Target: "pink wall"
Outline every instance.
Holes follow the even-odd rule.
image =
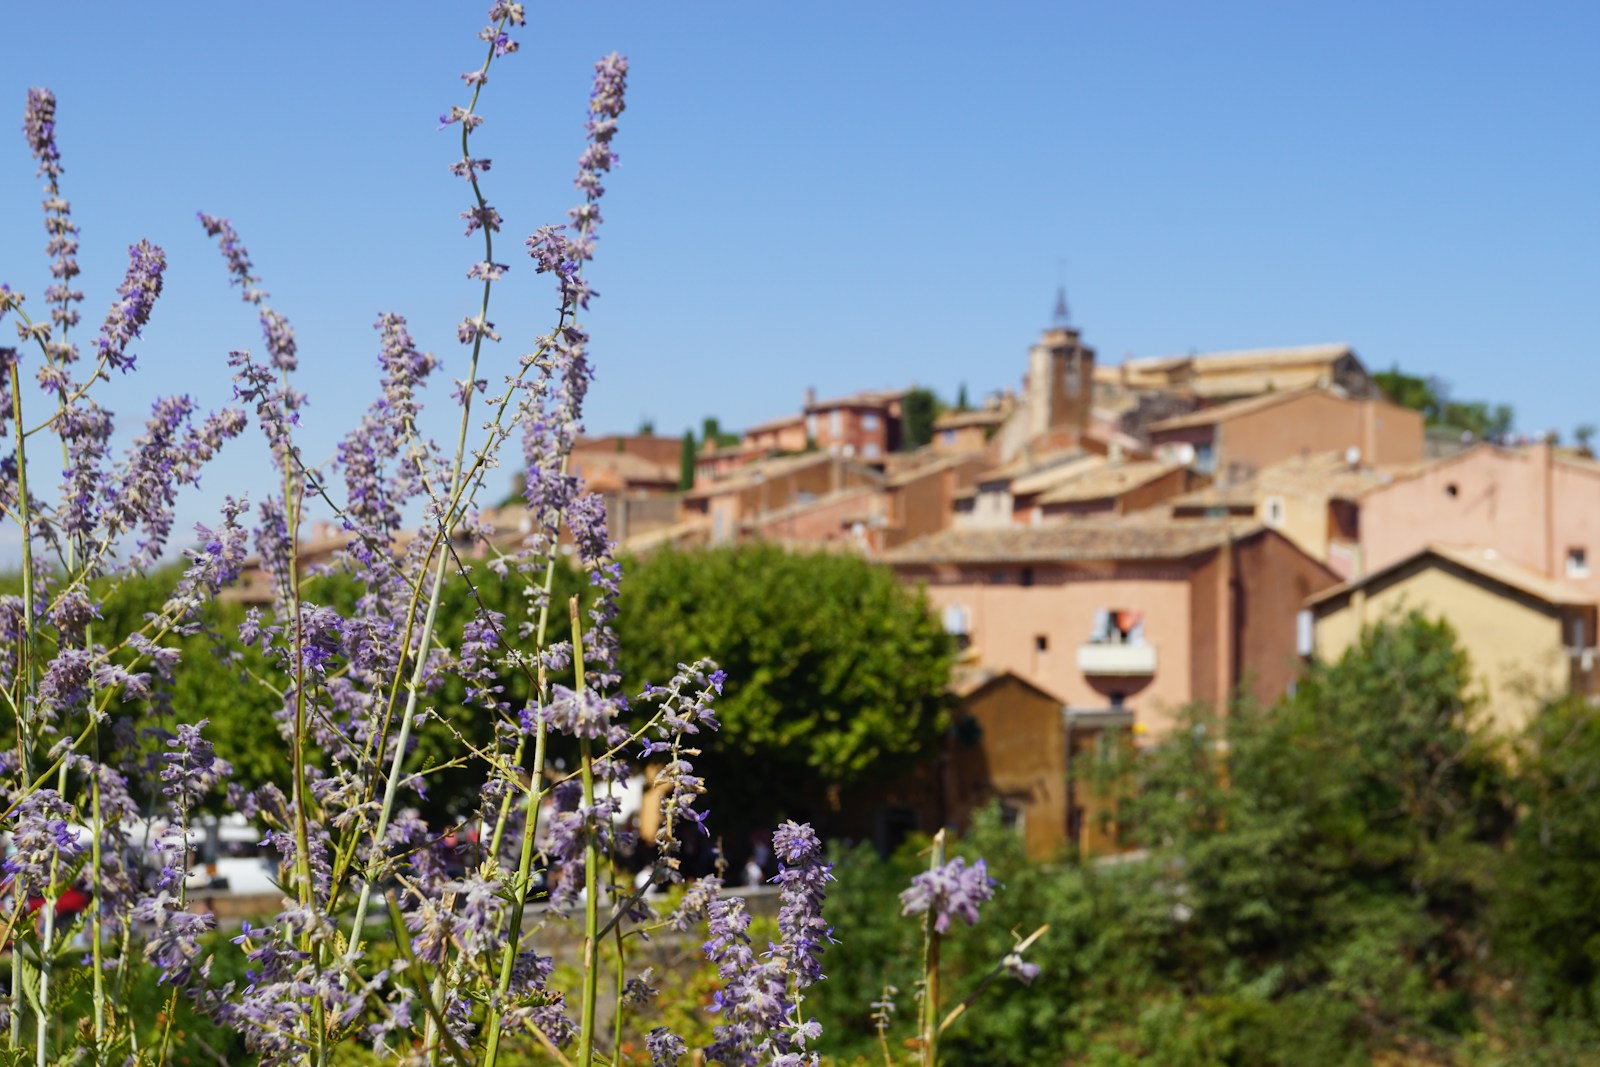
[[[1566,580],[1566,558],[1569,547],[1587,548],[1590,577],[1570,580],[1575,587],[1600,598],[1600,465],[1554,459],[1544,444],[1516,452],[1484,444],[1458,457],[1435,464],[1422,473],[1369,494],[1362,502],[1361,539],[1364,566],[1369,573],[1405,558],[1432,543],[1492,547],[1512,561],[1547,577]]]
[[[999,671],[1011,670],[1077,708],[1105,708],[1112,688],[1124,689],[1127,703],[1154,737],[1169,730],[1175,712],[1197,695],[1192,691],[1190,656],[1190,577],[1193,569],[1180,564],[1157,563],[1149,566],[1077,568],[1035,565],[1033,586],[1019,583],[1020,567],[1014,565],[952,568],[942,574],[905,572],[908,578],[924,578],[930,603],[940,617],[950,603],[967,607],[971,641],[983,666]],[[1078,669],[1077,648],[1089,639],[1099,610],[1126,609],[1143,611],[1145,639],[1156,648],[1156,672],[1147,680],[1090,683]],[[1037,653],[1035,637],[1046,635],[1049,650]],[[1008,576],[1004,584],[991,583],[989,575],[1002,572]]]
[[[1600,601],[1600,464],[1582,461],[1556,462],[1552,464],[1552,481],[1554,524],[1554,556],[1557,577],[1565,578],[1588,595]],[[1589,578],[1566,578],[1567,552],[1572,547],[1586,548]]]

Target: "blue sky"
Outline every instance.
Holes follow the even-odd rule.
[[[1102,357],[1348,340],[1375,370],[1393,364],[1450,380],[1459,396],[1513,403],[1523,431],[1600,422],[1594,310],[1600,290],[1600,8],[1585,4],[603,4],[530,5],[522,52],[495,66],[474,148],[495,160],[485,190],[508,221],[502,249],[569,207],[591,61],[614,48],[631,57],[630,93],[593,281],[602,296],[589,318],[598,370],[588,423],[593,431],[633,429],[644,416],[674,435],[710,414],[735,427],[793,410],[807,385],[826,393],[921,382],[947,395],[1012,385],[1064,279],[1075,321]],[[12,118],[0,146],[0,277],[37,298],[47,283],[37,181],[18,127],[27,86],[56,89],[67,192],[82,230],[86,320],[103,314],[132,241],[147,236],[169,252],[168,291],[140,348],[141,374],[116,383],[125,426],[156,392],[187,391],[211,407],[228,399],[226,351],[261,341],[192,215],[201,209],[234,219],[275,302],[299,330],[310,451],[325,453],[373,392],[376,313],[405,313],[420,343],[456,362],[454,326],[477,298],[464,273],[481,246],[460,236],[465,184],[446,173],[456,143],[435,118],[465,96],[456,75],[478,64],[483,3],[118,5],[62,21],[58,4],[8,4],[8,54],[0,89]],[[518,254],[494,313],[508,365],[542,327],[554,298]],[[238,488],[264,470],[253,436],[206,483],[208,494]],[[185,502],[185,523],[210,511],[209,498]]]

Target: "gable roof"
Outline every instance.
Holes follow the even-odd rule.
[[[1506,558],[1495,549],[1478,546],[1451,546],[1434,544],[1361,578],[1345,582],[1309,597],[1305,602],[1309,606],[1320,606],[1348,594],[1361,587],[1379,583],[1418,563],[1433,559],[1506,587],[1526,596],[1551,605],[1566,606],[1592,606],[1595,601],[1572,586],[1545,577]]]
[[[838,462],[870,473],[875,478],[881,478],[880,473],[871,468],[849,463],[828,452],[816,451],[794,455],[769,458],[742,465],[726,476],[690,490],[685,495],[685,499],[701,499],[744,490],[770,479],[785,476],[817,465]]]

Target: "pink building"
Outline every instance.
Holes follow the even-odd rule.
[[[1600,462],[1556,451],[1545,443],[1517,450],[1483,444],[1367,493],[1362,501],[1359,538],[1362,573],[1372,573],[1411,556],[1433,544],[1474,545],[1494,549],[1508,559],[1542,577],[1564,582],[1600,601]]]
[[[972,665],[997,672],[1009,671],[1062,698],[1070,709],[1129,709],[1142,734],[1155,739],[1170,731],[1184,705],[1199,700],[1223,708],[1240,689],[1267,703],[1281,697],[1296,676],[1303,650],[1296,617],[1304,599],[1337,583],[1333,574],[1281,535],[1256,524],[1208,521],[1084,519],[1045,526],[952,529],[915,541],[883,556],[905,580],[920,583]]]

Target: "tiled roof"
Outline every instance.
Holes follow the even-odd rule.
[[[1186,493],[1173,498],[1166,503],[1173,509],[1188,508],[1253,508],[1257,501],[1259,488],[1256,482],[1242,482],[1224,486],[1214,485]]]
[[[1008,481],[1013,495],[1027,495],[1040,492],[1103,462],[1103,458],[1081,449],[1074,448],[1037,456],[1025,453],[1004,466],[980,473],[975,481],[982,483],[991,483],[997,481]]]
[[[809,512],[831,508],[839,508],[839,522],[864,521],[880,517],[883,510],[879,487],[873,486],[855,486],[837,490],[808,499],[797,501],[781,508],[763,512],[744,520],[743,525],[748,528],[767,526],[792,520]],[[847,503],[857,505],[847,510],[839,506]]]
[[[676,465],[657,463],[630,453],[598,449],[574,450],[571,456],[571,463],[576,472],[586,477],[593,477],[593,472],[608,470],[629,481],[677,482],[680,473]]]
[[[1269,392],[1203,409],[1192,413],[1163,420],[1152,424],[1149,428],[1152,433],[1217,424],[1239,416],[1270,408],[1286,401],[1316,392],[1331,396],[1335,395],[1325,391],[1307,388],[1294,390]]]
[[[1252,537],[1263,529],[1258,523],[1220,520],[1171,520],[1136,522],[1085,519],[1080,521],[1035,526],[975,529],[951,528],[919,539],[883,555],[884,562],[894,565],[965,563],[1091,562],[1096,561],[1174,560],[1213,550],[1230,541]]]
[[[1116,464],[1107,464],[1083,473],[1041,495],[1036,502],[1042,505],[1079,502],[1113,497],[1148,483],[1178,469],[1179,465],[1153,461],[1136,461]]]
[[[1413,464],[1391,467],[1352,465],[1343,453],[1335,451],[1293,458],[1271,465],[1261,470],[1257,478],[1262,492],[1279,491],[1303,492],[1333,500],[1358,500],[1369,493],[1390,484],[1410,470]]]
[[[1360,579],[1347,582],[1323,591],[1307,599],[1306,603],[1313,605],[1327,603],[1362,586],[1369,586],[1418,561],[1431,556],[1473,572],[1541,601],[1553,605],[1589,606],[1595,603],[1594,598],[1565,583],[1545,577],[1506,558],[1495,549],[1476,546],[1448,546],[1435,544]]]
[[[941,472],[966,464],[977,464],[983,462],[983,457],[962,453],[954,453],[941,456],[933,461],[902,467],[888,474],[885,485],[889,487],[900,487],[932,474]]]
[[[773,431],[796,425],[801,425],[805,422],[803,413],[778,417],[749,427],[743,431],[743,435],[748,435]]]
[[[1253,370],[1284,366],[1331,364],[1353,352],[1351,345],[1340,343],[1238,350],[1189,355],[1144,357],[1127,360],[1129,371],[1162,371],[1187,364],[1191,365],[1196,375]]]
[[[972,426],[986,427],[999,425],[1005,421],[1015,408],[1011,406],[964,411],[946,411],[937,416],[932,426],[936,430],[954,429]]]
[[[685,499],[702,499],[749,488],[771,479],[782,477],[819,464],[843,461],[829,452],[814,451],[790,456],[783,456],[760,460],[739,467],[725,477],[695,488],[685,494]],[[875,469],[850,463],[875,478],[881,476]]]
[[[881,408],[905,397],[910,390],[906,389],[893,389],[889,390],[863,390],[845,396],[821,400],[815,400],[805,405],[805,412],[825,411],[836,408],[863,407]]]

